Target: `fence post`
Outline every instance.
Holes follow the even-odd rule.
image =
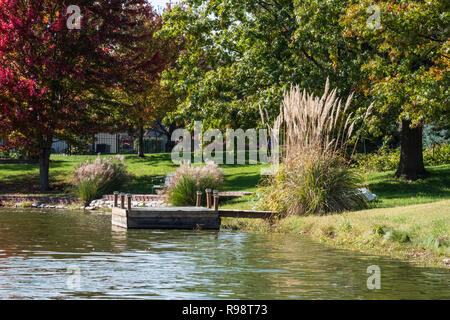
[[[127,194],[127,206],[128,212],[130,212],[132,207],[132,194]]]
[[[120,153],[119,149],[120,145],[120,137],[118,133],[116,133],[116,154],[119,154]]]
[[[120,194],[121,202],[121,209],[124,209],[125,207],[125,194],[123,193]]]
[[[119,193],[118,191],[114,191],[114,207],[117,207],[118,205],[118,197]]]
[[[211,192],[212,190],[208,188],[208,189],[205,190],[207,198],[207,208],[210,209],[212,204],[211,201],[212,200],[211,197]]]
[[[196,200],[196,206],[199,207],[201,206],[201,199],[202,193],[201,191],[197,191],[196,194],[197,195]]]

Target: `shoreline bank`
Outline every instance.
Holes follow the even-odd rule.
[[[392,208],[382,208],[328,215],[324,216],[309,216],[305,217],[295,216],[284,218],[272,224],[270,222],[258,219],[244,219],[222,218],[222,228],[240,231],[256,232],[294,233],[300,236],[306,236],[332,247],[347,249],[375,255],[387,256],[418,265],[430,267],[450,268],[450,200]]]
[[[222,218],[221,228],[247,232],[286,233],[296,234],[300,237],[305,236],[329,246],[362,252],[364,253],[391,257],[418,265],[445,268],[450,268],[450,200],[390,208],[380,208],[322,216],[294,216],[270,222],[262,219],[228,218]],[[46,205],[38,208],[75,209],[80,209],[79,205],[72,204],[67,206]],[[17,208],[17,203],[4,203],[6,207]],[[25,205],[21,208],[32,208],[32,206]],[[106,210],[99,207],[97,211]]]

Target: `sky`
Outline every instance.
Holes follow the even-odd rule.
[[[147,0],[153,7],[157,8],[159,7],[164,8],[166,7],[166,3],[171,2],[174,4],[180,1],[178,0]]]

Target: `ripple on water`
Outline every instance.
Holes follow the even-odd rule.
[[[50,211],[37,214],[33,211],[1,209],[0,218],[0,299],[87,299],[287,299],[449,299],[449,270],[414,267],[388,258],[364,255],[353,252],[328,248],[304,238],[289,235],[207,231],[127,230],[116,231],[110,227],[110,216]],[[367,289],[367,267],[374,264],[381,267],[382,290],[372,291]],[[75,275],[74,270],[79,271],[80,277],[79,287],[73,287],[69,280]]]

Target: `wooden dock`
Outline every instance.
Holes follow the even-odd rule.
[[[112,210],[112,225],[118,227],[130,229],[167,229],[210,230],[220,230],[221,217],[248,218],[257,218],[268,219],[272,217],[274,213],[269,211],[228,210],[223,209],[219,210],[210,209],[202,207],[164,207],[142,208],[134,208],[130,210],[124,208],[114,207]]]
[[[200,207],[164,207],[142,208],[134,208],[130,211],[126,209],[116,208],[112,208],[112,224],[123,228],[134,229],[187,229],[192,230],[196,229],[207,230],[216,230],[220,229],[220,218],[218,212],[211,209]]]

